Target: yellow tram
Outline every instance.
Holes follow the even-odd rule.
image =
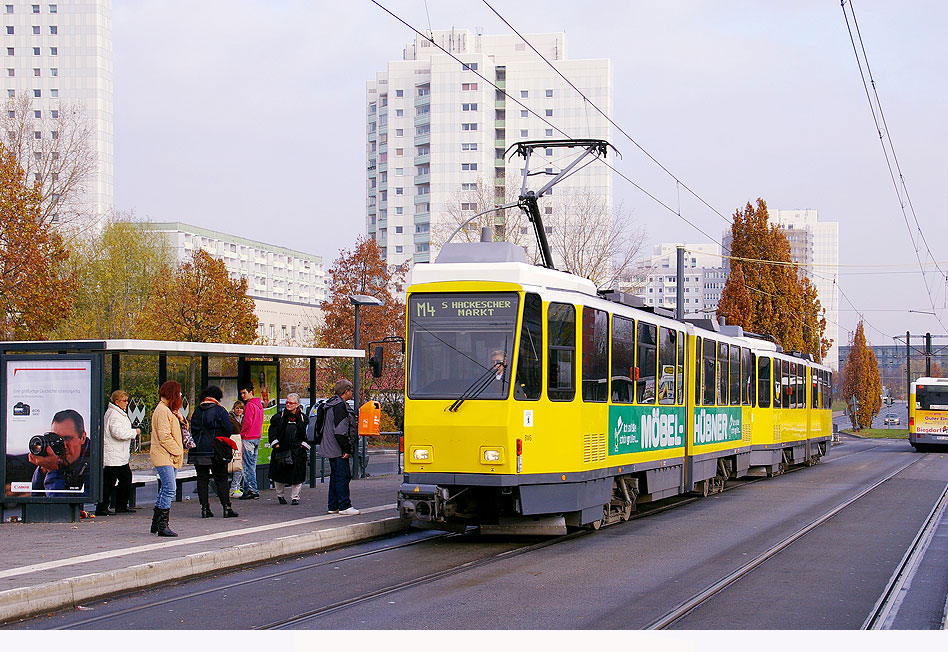
[[[486,532],[558,534],[570,527],[597,527],[628,519],[637,504],[688,492],[708,493],[722,489],[728,477],[781,474],[789,465],[816,463],[827,451],[831,433],[830,370],[803,356],[785,353],[771,342],[710,320],[684,322],[637,305],[622,293],[598,294],[592,282],[570,274],[525,263],[522,250],[508,243],[446,244],[436,263],[415,265],[407,295],[407,350],[405,412],[405,478],[398,495],[399,513],[419,526],[458,531],[474,524]]]

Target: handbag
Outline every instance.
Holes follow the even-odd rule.
[[[242,448],[241,437],[238,433],[229,437],[235,442],[236,448],[233,452],[232,458],[228,465],[227,472],[232,473],[242,471]]]
[[[196,447],[196,443],[195,443],[188,426],[181,424],[182,446],[185,451],[192,449]]]
[[[212,441],[213,451],[213,458],[216,463],[221,464],[227,464],[233,459],[233,455],[236,445],[230,437],[217,437]]]
[[[271,461],[278,464],[289,466],[293,465],[293,460],[292,451],[288,449],[284,450],[280,449],[281,450],[276,450],[271,453]]]

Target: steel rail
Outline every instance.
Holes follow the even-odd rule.
[[[947,484],[940,497],[923,523],[869,615],[860,630],[885,630],[890,629],[913,578],[931,542],[943,514],[948,506],[948,486]]]
[[[158,601],[88,618],[81,621],[52,628],[54,630],[76,629],[86,625],[121,616],[184,600],[280,577],[330,564],[340,563],[416,545],[440,539],[461,536],[456,533],[441,533],[424,537],[411,541],[397,544],[333,559],[323,559],[317,562],[279,571],[262,576],[238,581],[221,586],[192,592],[182,595],[163,599]],[[237,572],[265,564],[274,563],[275,559],[265,561],[235,569],[229,569],[221,572]],[[182,582],[207,579],[207,576],[180,580]],[[119,595],[137,595],[139,592],[127,592]],[[168,587],[168,583],[154,588]]]
[[[681,603],[665,614],[648,624],[644,629],[649,630],[665,629],[707,601],[712,597],[743,577],[780,552],[839,513],[925,457],[920,457],[904,465],[806,525],[720,579]]]

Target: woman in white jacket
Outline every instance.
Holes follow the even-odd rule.
[[[120,389],[112,393],[104,418],[104,443],[103,452],[104,468],[103,501],[97,504],[95,516],[113,515],[108,509],[110,494],[117,481],[118,485],[116,494],[115,513],[131,513],[136,511],[129,504],[132,475],[129,464],[130,454],[130,440],[140,434],[140,428],[133,428],[127,413],[129,395]]]

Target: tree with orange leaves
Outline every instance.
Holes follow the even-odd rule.
[[[199,248],[191,260],[168,272],[164,282],[158,281],[143,315],[145,333],[151,338],[160,340],[249,344],[256,339],[257,319],[254,313],[254,302],[247,294],[247,283],[245,279],[233,280],[229,277],[225,264]]]
[[[749,331],[773,337],[784,349],[810,353],[818,360],[823,360],[832,342],[823,336],[826,324],[815,288],[808,278],[798,273],[797,267],[791,260],[789,241],[776,225],[770,224],[766,202],[759,198],[756,207],[748,202],[744,209],[734,212],[731,230],[731,271],[725,284],[716,314]],[[748,291],[751,305],[746,305]]]
[[[70,262],[70,253],[66,248],[59,233],[42,220],[42,198],[38,188],[25,186],[25,174],[5,147],[0,146],[0,339],[43,339],[50,330],[69,314],[74,302],[78,284]]]
[[[854,428],[870,428],[873,418],[881,411],[881,380],[877,360],[874,353],[867,343],[864,332],[863,320],[860,320],[853,335],[850,352],[842,370],[843,398],[847,404],[846,411]]]
[[[317,337],[317,346],[336,348],[352,348],[354,343],[354,307],[348,297],[357,294],[369,295],[381,300],[382,306],[360,307],[360,346],[371,356],[370,342],[394,336],[404,337],[405,311],[404,302],[395,295],[403,288],[407,265],[392,267],[387,265],[375,240],[359,237],[353,249],[343,249],[328,271],[327,300],[320,305],[324,316],[324,325]],[[395,397],[403,392],[404,362],[400,347],[394,344],[385,346],[385,362],[382,379],[373,379],[369,365],[365,361],[360,365],[362,398],[373,397],[385,404],[387,410],[394,410]],[[353,378],[352,360],[333,358],[328,364],[328,373],[323,380],[324,390],[328,392],[334,382],[342,377]]]

